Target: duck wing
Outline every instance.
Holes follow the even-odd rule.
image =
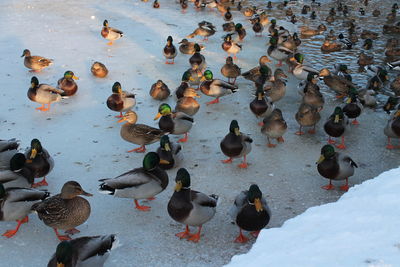
[[[248,201],[247,200],[248,190],[244,190],[246,191],[243,191],[236,196],[234,203],[231,208],[229,212],[229,214],[234,222],[236,219],[237,215],[241,209]]]
[[[207,195],[203,193],[193,190],[191,190],[191,201],[194,203],[204,207],[215,207],[217,206],[218,196],[216,195]]]
[[[356,168],[358,168],[358,165],[348,156],[344,156],[342,160],[345,162],[349,163],[350,165]]]
[[[114,178],[108,178],[98,180],[103,183],[100,186],[100,191],[110,191],[110,194],[114,194],[115,190],[120,190],[133,187],[137,187],[142,185],[148,183],[154,179],[160,180],[157,177],[147,172],[142,168],[137,168],[132,170],[131,170],[120,175]]]
[[[2,152],[10,150],[17,150],[19,146],[19,145],[18,141],[14,138],[13,139],[5,140],[0,140],[0,152]]]
[[[6,194],[7,192],[7,194],[6,198],[8,202],[35,202],[41,200],[43,200],[49,197],[50,193],[46,191],[38,190],[30,188],[29,188],[10,187],[12,188],[7,188]]]
[[[193,123],[194,121],[193,117],[190,116],[183,112],[177,112],[173,113],[173,119],[184,120],[189,121]]]

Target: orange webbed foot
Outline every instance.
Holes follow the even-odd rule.
[[[237,165],[238,167],[244,169],[248,167],[248,164],[245,162],[240,163],[242,164]]]
[[[347,147],[343,144],[340,144],[335,146],[339,149],[344,149]]]
[[[390,150],[391,150],[395,148],[393,145],[389,144],[385,147]]]
[[[222,160],[220,161],[225,164],[229,164],[232,163],[233,159],[232,158],[228,158],[230,159]]]
[[[304,135],[304,132],[300,131],[298,131],[294,134],[299,135]]]
[[[336,142],[336,141],[332,139],[328,139],[328,143],[331,144],[335,144]]]
[[[141,211],[148,212],[146,211],[150,211],[151,207],[149,206],[143,206],[139,204],[137,200],[134,200],[135,204],[135,208]]]
[[[147,198],[147,200],[151,201],[157,199],[154,197],[151,197]]]
[[[284,142],[284,138],[283,137],[279,137],[278,139],[277,137],[277,141],[280,143],[283,143]]]
[[[240,233],[238,237],[233,241],[236,243],[244,243],[248,242],[249,239],[246,237],[241,233]]]
[[[328,190],[333,190],[334,188],[335,187],[331,184],[329,184],[325,186],[320,187],[323,189]]]
[[[310,134],[315,134],[316,132],[316,130],[315,129],[311,129],[307,132]]]
[[[9,238],[10,238],[14,236],[14,235],[19,231],[14,229],[12,230],[8,230],[4,233],[1,235],[6,237]]]
[[[219,99],[217,98],[212,101],[206,103],[206,105],[209,105],[219,103]]]
[[[190,231],[188,226],[187,225],[184,232],[180,232],[174,235],[180,238],[181,239],[190,237],[191,235]]]
[[[340,186],[340,190],[347,192],[349,190],[349,186],[347,185],[342,185],[344,186]]]
[[[48,186],[48,184],[46,180],[45,179],[44,177],[43,180],[39,182],[32,184],[32,188],[34,188],[44,186]]]
[[[195,233],[197,234],[190,235],[190,238],[189,236],[188,241],[191,241],[196,243],[200,241],[200,233]]]
[[[278,145],[270,143],[266,145],[271,148],[274,148]]]
[[[352,122],[353,125],[359,125],[360,124],[355,118]]]
[[[129,153],[133,152],[140,153],[144,153],[146,150],[147,149],[143,146],[127,151]]]
[[[259,126],[263,126],[264,124],[264,122],[262,121],[258,123]]]
[[[178,140],[178,142],[183,142],[181,143],[186,142],[188,141],[188,137],[186,133],[185,136],[185,137]]]
[[[71,240],[71,237],[68,235],[57,235],[57,238],[61,241],[66,241]]]

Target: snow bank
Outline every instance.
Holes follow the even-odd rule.
[[[280,228],[266,229],[261,232],[257,241],[247,254],[234,256],[227,266],[231,267],[242,266],[371,266],[400,266],[400,233],[399,229],[400,215],[399,211],[400,201],[399,193],[400,179],[400,167],[383,173],[374,179],[365,182],[352,188],[337,202],[310,208],[301,215],[289,220]]]

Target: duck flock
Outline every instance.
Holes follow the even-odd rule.
[[[152,209],[140,200],[152,200],[167,188],[172,173],[166,170],[174,169],[175,184],[174,193],[165,207],[170,217],[184,227],[184,231],[176,234],[178,238],[194,242],[200,242],[202,226],[213,218],[218,208],[218,190],[206,194],[192,189],[191,173],[183,166],[177,168],[183,156],[190,158],[181,144],[199,141],[189,139],[190,132],[205,129],[197,129],[195,123],[198,111],[223,101],[242,89],[237,79],[247,80],[253,100],[249,103],[239,103],[248,106],[249,117],[254,114],[254,123],[260,126],[257,134],[265,136],[267,146],[254,148],[273,150],[277,145],[284,146],[284,134],[314,135],[319,127],[327,134],[327,143],[321,147],[320,158],[316,160],[316,167],[320,175],[330,182],[321,189],[330,190],[336,189],[331,181],[344,181],[339,190],[348,191],[350,178],[359,164],[343,151],[351,145],[344,141],[347,134],[358,125],[364,109],[383,110],[389,114],[386,125],[379,133],[387,137],[386,149],[397,149],[392,140],[400,138],[400,75],[396,72],[400,70],[400,23],[397,16],[399,8],[397,2],[392,5],[388,14],[384,14],[378,9],[372,9],[368,0],[359,1],[359,9],[349,8],[345,1],[332,1],[327,17],[320,16],[321,4],[314,0],[300,4],[296,1],[268,2],[255,6],[233,0],[210,1],[196,0],[191,3],[181,0],[177,3],[184,14],[189,7],[200,12],[212,12],[224,20],[222,27],[205,20],[199,21],[196,28],[177,44],[171,36],[165,36],[166,44],[160,44],[160,52],[165,58],[166,68],[174,68],[176,56],[180,53],[186,55],[188,61],[187,70],[175,78],[182,82],[173,93],[162,80],[156,81],[149,90],[149,96],[160,103],[153,120],[158,120],[158,128],[137,122],[140,116],[133,109],[137,103],[137,97],[134,93],[122,90],[120,82],[113,83],[105,108],[115,112],[122,139],[137,146],[127,152],[144,153],[142,165],[113,177],[99,179],[99,192],[114,197],[133,199],[137,211],[148,212]],[[35,212],[43,223],[52,228],[60,242],[47,266],[102,266],[113,248],[118,245],[116,234],[82,237],[71,239],[71,235],[81,232],[76,227],[82,225],[91,215],[91,203],[81,196],[94,196],[82,188],[78,181],[67,181],[58,194],[51,196],[49,192],[36,188],[48,185],[46,177],[57,163],[44,147],[45,140],[32,139],[30,148],[22,153],[18,139],[0,140],[0,220],[5,221],[17,221],[17,228],[4,232],[3,237],[12,238],[23,224],[27,223],[29,214]],[[41,105],[34,112],[44,112],[63,107],[51,104],[62,101],[73,101],[79,88],[75,74],[68,69],[58,81],[56,87],[39,82],[40,72],[52,65],[54,61],[41,56],[32,56],[31,51],[26,48],[22,54],[25,66],[32,73],[31,84],[27,92],[28,99]],[[250,239],[242,231],[249,231],[255,238],[270,221],[272,214],[265,197],[257,183],[237,192],[229,214],[240,230],[234,242],[245,243]],[[251,155],[253,139],[241,131],[240,122],[233,118],[227,125],[225,137],[218,141],[221,152],[227,157],[221,160],[221,168],[240,159],[237,170],[250,168],[247,157]],[[325,40],[321,43],[320,54],[331,58],[332,65],[319,69],[306,64],[307,55],[301,48],[309,38],[317,35],[325,35]],[[259,65],[247,70],[240,66],[241,51],[246,49],[246,44],[253,35],[267,42],[265,54],[259,55]],[[282,111],[278,106],[285,101],[286,90],[298,90],[301,103],[293,116],[298,124],[298,131],[290,133]],[[226,57],[226,63],[218,69],[209,67],[203,51],[207,50],[208,42],[220,29],[224,32],[220,53]],[[349,66],[335,60],[335,52],[348,50],[368,81],[364,89],[353,80]],[[357,26],[357,21],[369,14],[374,17],[386,16],[387,22],[379,33]],[[118,30],[106,20],[99,27],[100,35],[112,46],[124,36],[123,29]],[[385,64],[374,64],[375,58],[369,52],[382,34],[388,36],[384,51]],[[107,77],[109,70],[102,62],[94,62],[90,69],[96,80]],[[320,115],[326,101],[340,101],[327,118]],[[298,88],[287,88],[286,79],[291,75],[298,79]],[[270,16],[271,10],[285,14],[285,24]],[[317,27],[302,25],[305,17],[322,23]],[[197,100],[202,94],[213,99],[202,106]],[[235,17],[247,17],[248,25],[234,23]],[[341,23],[344,31],[337,33],[328,27]],[[336,99],[326,99],[325,91],[319,88],[324,85]],[[156,0],[152,4],[153,8],[162,9],[162,5]],[[170,138],[171,134],[181,137],[176,143]],[[292,23],[298,31],[284,28]],[[167,102],[172,93],[175,106]],[[148,151],[150,144],[159,143]],[[214,131],[212,125],[204,131]],[[218,79],[219,72],[224,78]],[[194,233],[191,228],[198,227]]]

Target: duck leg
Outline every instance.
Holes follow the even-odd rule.
[[[278,137],[277,140],[279,143],[283,143],[284,142],[284,138],[282,137]]]
[[[106,44],[110,46],[113,45],[113,42],[111,41]]]
[[[46,177],[43,177],[43,180],[39,182],[33,184],[32,187],[33,188],[39,187],[42,186],[48,186],[48,184],[46,180]]]
[[[242,230],[240,227],[240,232],[238,236],[234,241],[236,243],[246,243],[248,240],[248,238],[243,235]]]
[[[4,233],[1,235],[6,237],[9,238],[10,238],[14,236],[18,231],[21,225],[22,224],[28,221],[27,216],[22,220],[17,220],[17,224],[18,223],[16,228],[12,230],[8,230]]]
[[[345,149],[346,148],[343,134],[342,136],[341,140],[342,138],[341,144],[337,145],[336,147],[339,149]]]
[[[35,109],[38,110],[43,110],[45,108],[45,104],[42,104],[42,106]]]
[[[268,142],[267,146],[271,148],[272,148],[276,147],[276,144],[272,144],[270,141],[270,139],[271,138],[267,137]]]
[[[141,211],[150,211],[151,207],[147,206],[141,206],[135,198],[134,202],[135,204],[135,208]]]
[[[57,229],[55,228],[53,228],[57,237],[60,241],[65,241],[70,240],[72,239],[68,236],[70,235],[61,235],[59,234]]]
[[[40,110],[42,111],[49,111],[50,109],[51,104],[49,104],[51,103],[47,104],[47,108],[44,108]]]
[[[121,114],[114,117],[116,118],[122,118],[123,116],[122,112],[119,113]]]
[[[262,121],[261,121],[257,124],[260,126],[264,126],[264,122]]]
[[[191,234],[190,235],[190,230],[188,225],[187,224],[184,232],[180,232],[176,234],[175,235],[181,239],[186,238],[188,238]]]
[[[386,147],[388,149],[394,149],[395,148],[391,143],[391,139],[392,138],[388,137],[388,143]]]
[[[353,125],[359,125],[360,123],[356,120],[358,119],[354,119],[352,122]]]
[[[315,134],[316,132],[316,128],[315,130],[316,125],[314,123],[313,129],[311,129],[307,132],[310,134]]]
[[[145,145],[143,145],[139,147],[131,150],[127,151],[129,153],[134,152],[138,153],[142,153],[146,151]]]
[[[206,103],[206,105],[214,104],[219,103],[219,97],[218,97],[212,101]]]
[[[229,158],[225,160],[221,160],[221,162],[227,164],[228,163],[232,163],[233,159],[231,158]]]
[[[300,126],[299,131],[298,131],[294,134],[299,135],[304,135],[304,132],[301,131],[302,127],[303,126]]]
[[[334,188],[334,187],[331,182],[331,178],[329,181],[329,184],[325,186],[323,186],[320,188],[327,190],[333,190]]]
[[[184,138],[179,139],[178,142],[187,142],[188,138],[188,133],[185,133],[185,134]]]
[[[240,168],[247,168],[248,166],[247,162],[246,161],[246,155],[244,155],[244,158],[242,163],[237,166]]]
[[[346,184],[340,187],[340,190],[347,192],[349,189],[348,182],[348,178],[346,178]]]
[[[189,235],[191,236],[187,239],[190,241],[197,243],[200,239],[202,226],[199,226],[198,232],[195,234],[193,235]]]

